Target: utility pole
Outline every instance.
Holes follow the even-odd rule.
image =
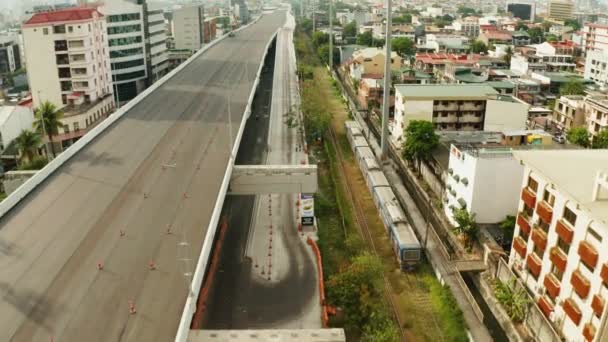
[[[382,118],[381,148],[381,159],[386,161],[388,149],[388,130],[389,112],[390,100],[391,74],[391,32],[392,28],[391,19],[392,12],[391,7],[391,0],[386,0],[386,8],[387,14],[386,18],[385,47],[385,58],[384,81],[383,107]]]
[[[329,63],[330,71],[333,70],[333,18],[332,14],[333,0],[329,0]]]

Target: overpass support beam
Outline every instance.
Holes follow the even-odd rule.
[[[318,184],[317,181],[317,165],[235,165],[231,177],[228,193],[232,195],[244,195],[274,193],[316,193]]]

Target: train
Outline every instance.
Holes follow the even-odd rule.
[[[347,137],[366,182],[367,187],[371,194],[389,238],[396,258],[401,270],[406,271],[412,270],[420,262],[422,254],[422,248],[418,239],[406,216],[387,179],[380,167],[372,150],[362,134],[363,131],[358,123],[354,121],[347,121],[345,125]]]

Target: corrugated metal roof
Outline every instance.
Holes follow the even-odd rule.
[[[498,93],[496,90],[489,86],[484,84],[477,85],[447,84],[429,84],[427,85],[395,85],[396,91],[406,98],[417,98],[440,99],[449,99],[456,100],[460,99],[481,98],[495,97]]]

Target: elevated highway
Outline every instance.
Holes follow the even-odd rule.
[[[232,164],[233,146],[239,141],[244,114],[255,79],[269,40],[286,19],[284,11],[264,15],[258,22],[213,46],[130,108],[124,115],[63,164],[45,180],[0,218],[0,341],[165,341],[174,340],[190,289],[189,285],[202,249],[208,253],[207,227],[214,227],[214,209],[221,206]],[[135,314],[129,313],[129,301],[134,304]]]

